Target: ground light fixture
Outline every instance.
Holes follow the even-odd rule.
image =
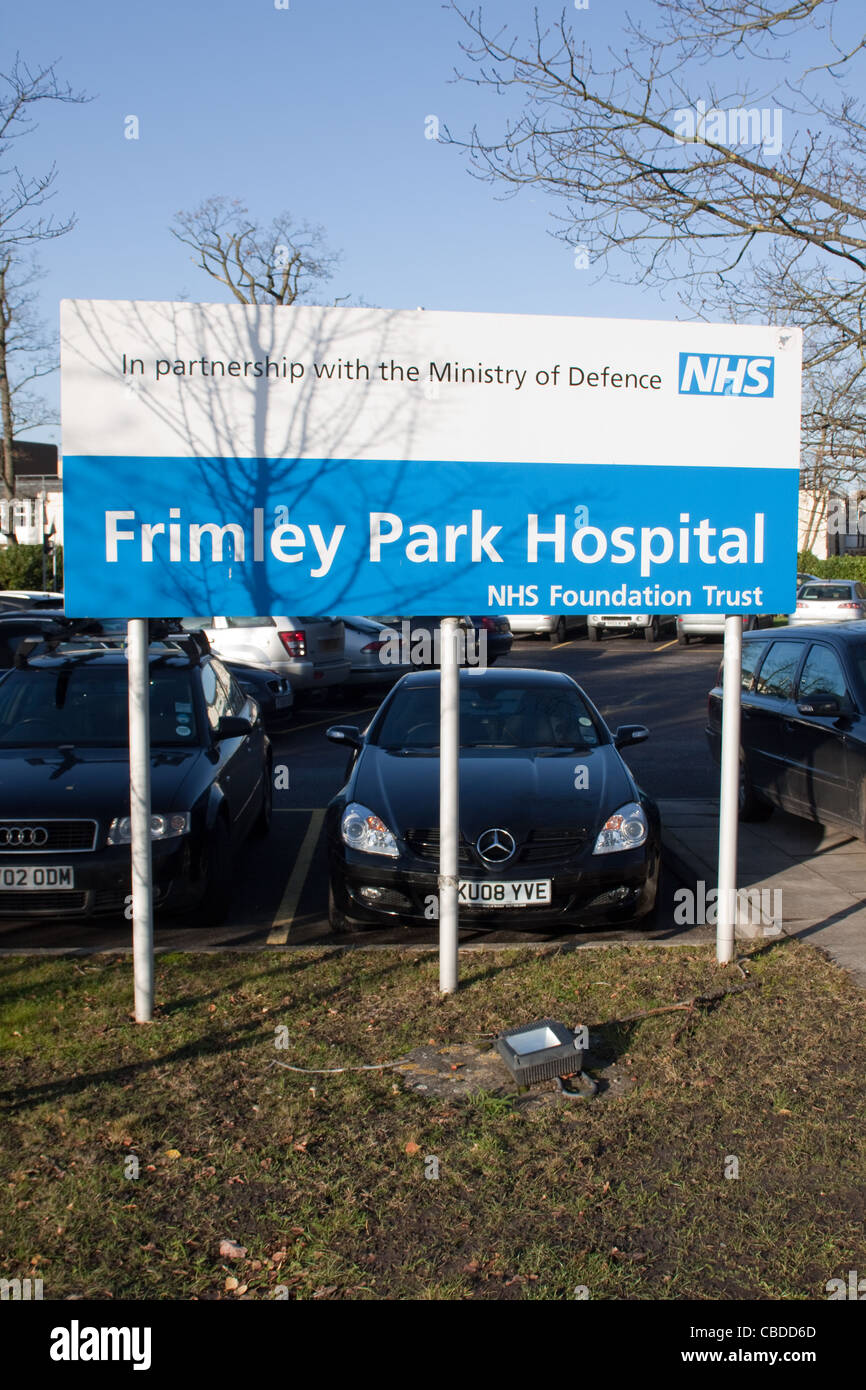
[[[551,1019],[545,1019],[500,1032],[494,1046],[519,1086],[527,1086],[543,1080],[556,1079],[562,1093],[568,1095],[594,1094],[596,1085],[582,1074],[583,1048],[575,1033],[563,1024]],[[574,1092],[566,1088],[558,1078],[579,1076],[585,1088],[582,1092]]]

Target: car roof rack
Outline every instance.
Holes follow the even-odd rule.
[[[36,635],[23,641],[15,652],[14,663],[16,669],[27,668],[30,657],[62,656],[69,660],[78,659],[91,659],[104,651],[125,649],[127,638],[126,631],[119,630],[105,632],[99,619],[74,619],[61,616],[56,619],[62,631]],[[190,666],[194,666],[212,650],[207,635],[200,631],[185,632],[179,619],[150,619],[149,624],[149,651],[156,647],[165,647],[164,652],[155,652],[156,659],[161,661],[177,655],[186,655]],[[72,645],[79,651],[66,653],[60,649]]]

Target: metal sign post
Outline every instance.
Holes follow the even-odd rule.
[[[457,618],[451,617],[442,619],[440,657],[440,816],[439,919],[440,993],[456,992],[458,983],[458,875],[459,853],[459,670],[457,643],[459,635]]]
[[[139,1023],[152,1021],[154,1002],[153,896],[152,891],[151,778],[149,700],[149,625],[147,619],[138,618],[128,620],[128,694],[130,773],[130,805],[135,1019]]]
[[[734,960],[737,910],[737,859],[739,802],[742,642],[742,617],[726,615],[724,630],[719,849],[717,921],[717,961],[722,965]]]

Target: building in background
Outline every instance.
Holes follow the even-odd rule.
[[[14,459],[16,474],[15,496],[11,499],[0,499],[0,544],[4,544],[3,533],[13,530],[19,544],[42,544],[44,536],[48,536],[52,546],[62,546],[62,467],[57,446],[16,439],[14,447]]]

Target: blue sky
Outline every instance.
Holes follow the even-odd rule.
[[[173,214],[217,193],[241,198],[262,222],[285,208],[325,227],[329,241],[344,257],[326,297],[344,293],[384,307],[673,318],[683,313],[674,296],[594,279],[593,272],[575,269],[572,251],[552,235],[554,206],[542,195],[501,199],[501,190],[471,177],[464,153],[425,138],[425,117],[433,114],[459,136],[476,120],[491,134],[501,131],[509,100],[452,79],[465,29],[456,15],[436,0],[289,0],[289,9],[277,9],[272,0],[148,0],[148,4],[98,0],[41,0],[4,14],[4,67],[16,49],[33,65],[57,58],[59,75],[94,98],[87,106],[43,106],[37,131],[19,144],[17,157],[27,172],[58,162],[56,212],[78,214],[76,230],[45,248],[42,299],[45,317],[55,320],[62,297],[215,300],[227,297],[168,233]],[[590,0],[589,10],[568,11],[595,51],[620,40],[626,6],[618,0]],[[529,32],[532,6],[499,0],[486,12]],[[541,15],[555,20],[563,10],[563,0],[540,0]],[[124,138],[124,119],[133,114],[140,120],[140,139]]]

